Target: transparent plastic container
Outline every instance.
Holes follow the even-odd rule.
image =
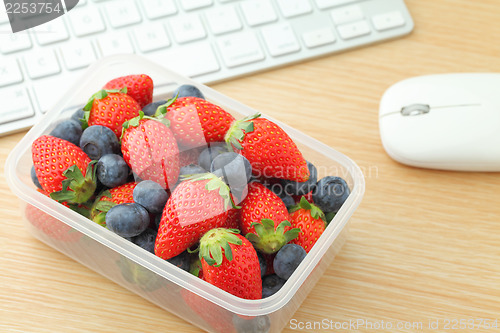
[[[127,55],[105,58],[92,65],[81,79],[73,83],[66,93],[38,124],[34,126],[11,152],[6,162],[5,175],[10,188],[22,201],[21,208],[26,226],[35,237],[77,261],[168,311],[209,332],[237,332],[241,324],[251,326],[257,323],[270,324],[269,332],[280,332],[289,322],[295,312],[327,268],[344,243],[347,237],[349,219],[361,201],[364,193],[364,178],[359,168],[351,159],[314,139],[282,123],[264,115],[278,124],[290,135],[306,158],[318,167],[318,179],[328,175],[340,176],[346,180],[351,190],[351,194],[297,270],[276,294],[262,300],[245,300],[232,295],[176,267],[38,192],[32,183],[30,175],[31,165],[31,144],[37,137],[49,133],[58,121],[69,118],[78,107],[84,105],[89,97],[112,78],[125,75],[143,73],[150,75],[155,83],[155,100],[168,98],[179,84],[191,84],[197,86],[210,101],[222,107],[237,119],[258,112],[207,87],[138,56]]]

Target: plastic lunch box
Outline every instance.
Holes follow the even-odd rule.
[[[76,109],[87,101],[88,97],[113,78],[129,74],[145,73],[151,76],[155,83],[155,100],[170,97],[174,88],[181,84],[191,84],[197,86],[209,100],[225,109],[237,118],[256,113],[256,111],[207,87],[138,56],[127,55],[105,58],[92,65],[81,79],[77,81],[39,123],[35,125],[11,152],[6,162],[5,172],[7,181],[12,191],[20,198],[25,225],[35,237],[86,266],[170,312],[209,332],[237,332],[234,322],[244,320],[251,326],[253,321],[270,324],[269,332],[281,332],[341,248],[347,237],[349,219],[359,204],[364,193],[364,178],[359,168],[351,159],[302,133],[274,120],[292,137],[307,160],[315,164],[318,169],[318,179],[328,175],[342,176],[350,186],[351,194],[305,259],[280,291],[270,297],[259,300],[247,300],[239,298],[217,288],[161,259],[36,191],[30,177],[31,162],[31,143],[41,135],[49,133],[59,120],[69,118]]]

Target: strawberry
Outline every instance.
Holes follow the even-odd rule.
[[[60,202],[65,201],[71,204],[76,204],[83,203],[90,199],[96,189],[95,174],[96,169],[94,165],[97,161],[91,161],[89,157],[77,146],[65,140],[47,135],[43,135],[35,140],[32,145],[32,157],[37,177],[44,191],[52,198]]]
[[[236,233],[234,229],[217,228],[209,231],[200,239],[199,255],[202,263],[203,275],[204,280],[236,296],[246,299],[262,299],[262,283],[259,260],[256,251],[250,242],[244,237]]]
[[[228,229],[238,229],[240,225],[240,209],[237,209],[233,208],[228,210],[228,214],[224,227]]]
[[[226,223],[228,213],[227,208],[232,199],[229,192],[229,187],[218,177],[210,173],[206,173],[187,178],[180,183],[171,194],[164,209],[159,227],[155,245],[155,254],[164,259],[169,259],[179,254],[188,248],[196,244],[204,233],[211,229],[221,227]]]
[[[255,182],[251,182],[248,187],[248,194],[241,204],[240,223],[242,234],[246,236],[254,245],[258,250],[264,253],[275,253],[284,245],[297,236],[299,229],[290,229],[289,215],[286,207],[282,200],[274,193],[262,184]]]
[[[292,240],[291,243],[297,244],[303,247],[307,253],[308,253],[321,235],[325,230],[324,213],[315,205],[311,203],[304,197],[302,197],[298,205],[292,208],[290,217],[292,226],[301,230],[297,238]]]
[[[127,90],[128,89],[124,88],[121,90],[101,90],[93,95],[91,97],[84,108],[84,113],[83,128],[94,125],[101,125],[109,128],[120,138],[122,131],[122,124],[128,120],[138,116],[141,109],[140,105],[131,97],[126,94]]]
[[[303,197],[309,202],[312,203],[314,203],[313,196],[313,190],[310,191],[310,192],[304,195],[292,195],[292,197],[297,205],[301,200],[302,196]]]
[[[131,182],[120,186],[101,192],[95,200],[91,210],[90,217],[93,221],[103,226],[106,226],[105,217],[107,212],[114,206],[118,204],[127,203],[134,203],[133,195],[133,191],[137,183]]]
[[[226,133],[235,119],[232,115],[227,112],[220,107],[200,98],[194,97],[181,97],[181,98],[170,100],[163,106],[159,106],[156,116],[164,115],[171,123],[171,128],[179,145],[185,148],[204,146],[212,142],[222,142]]]
[[[56,240],[67,242],[75,242],[79,240],[82,234],[74,229],[68,225],[62,222],[58,219],[46,213],[42,210],[34,206],[27,204],[25,211],[25,216],[28,221],[37,229],[50,238]]]
[[[259,113],[234,122],[226,134],[225,141],[232,146],[248,159],[252,166],[253,173],[259,176],[271,177],[301,182],[307,181],[310,175],[306,161],[296,145],[284,130],[270,120],[260,117]]]
[[[166,125],[159,121],[144,116],[141,110],[139,117],[134,118],[124,123],[123,126],[122,146],[121,148],[125,162],[130,166],[134,173],[144,180],[151,180],[156,182],[165,188],[168,188],[176,183],[179,173],[179,157],[178,146],[172,133]]]
[[[145,106],[151,103],[153,99],[153,87],[154,89],[153,80],[148,75],[144,74],[140,74],[138,75],[129,75],[121,77],[116,78],[106,83],[103,89],[108,90],[119,90],[125,87],[127,88],[127,94],[140,104],[140,110]]]

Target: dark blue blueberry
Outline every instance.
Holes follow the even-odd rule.
[[[262,298],[265,298],[270,296],[274,294],[281,289],[281,288],[285,283],[287,281],[274,274],[266,276],[262,280]]]
[[[198,165],[199,165],[206,170],[210,170],[211,165],[213,160],[219,155],[223,153],[228,152],[228,148],[226,144],[224,143],[216,143],[205,149],[201,152],[198,158]]]
[[[331,212],[337,212],[346,200],[350,193],[349,187],[343,178],[331,176],[327,176],[318,181],[316,185],[313,189],[313,195],[312,197],[314,202],[322,211],[326,213]]]
[[[76,122],[71,119],[63,121],[56,126],[49,134],[50,135],[70,142],[78,146],[82,135],[82,131],[81,124]]]
[[[146,230],[150,222],[150,217],[148,211],[140,205],[136,203],[123,203],[112,207],[106,214],[106,225],[108,229],[123,237],[133,237],[139,235]]]
[[[104,126],[97,125],[93,125],[85,129],[82,134],[80,141],[80,146],[83,151],[93,160],[99,160],[103,155],[110,154],[119,154],[121,150],[120,143],[114,132],[110,129]]]
[[[35,168],[36,167],[32,166],[31,171],[31,177],[33,182],[38,188],[43,189],[37,177]]]
[[[82,123],[81,121],[84,117],[84,112],[83,108],[79,108],[78,110],[73,113],[70,119],[74,120],[75,121],[81,125]]]
[[[146,230],[137,236],[136,236],[132,238],[132,242],[142,248],[154,254],[154,247],[156,239],[157,233],[158,232],[150,228],[147,228]]]
[[[274,259],[273,263],[273,267],[276,274],[281,278],[287,280],[292,274],[296,269],[305,257],[307,253],[300,245],[294,244],[286,244],[278,251]]]
[[[232,320],[237,333],[269,333],[271,324],[269,317],[266,315],[262,315],[248,319],[243,318],[236,314],[234,314]]]
[[[174,257],[167,260],[169,262],[177,267],[181,268],[181,269],[186,271],[189,272],[190,268],[191,261],[191,257],[187,251],[185,251],[180,254]]]
[[[98,178],[101,183],[107,187],[111,188],[119,186],[127,183],[130,172],[129,167],[121,156],[116,154],[106,154],[100,158],[98,162],[96,167],[97,169],[96,173]]]
[[[247,184],[251,177],[252,173],[252,168],[250,162],[242,155],[232,152],[227,152],[219,155],[214,158],[210,167],[210,171],[218,176],[223,176],[226,183],[232,188],[243,188]]]
[[[309,193],[313,188],[316,184],[317,180],[317,170],[315,166],[311,163],[307,161],[307,166],[310,172],[310,176],[308,180],[304,182],[299,182],[288,180],[281,180],[285,193],[289,195],[304,195]]]
[[[205,99],[205,98],[202,92],[196,87],[192,85],[187,84],[179,86],[173,93],[173,96],[176,96],[178,93],[178,98],[191,96],[196,97],[203,99]]]
[[[142,110],[146,116],[153,116],[156,112],[158,107],[167,103],[167,101],[165,100],[161,100],[149,104],[143,107]]]
[[[208,171],[196,164],[190,164],[180,168],[179,177],[180,180],[182,180],[181,176],[186,176],[190,175],[206,173]]]
[[[296,205],[295,201],[291,196],[287,195],[286,195],[282,197],[281,198],[287,209],[289,209],[294,206]]]
[[[162,186],[155,182],[150,180],[146,180],[137,184],[133,191],[133,196],[134,202],[139,204],[143,206],[146,210],[152,214],[157,214],[162,213],[169,196]]]
[[[261,276],[261,277],[265,277],[264,276],[267,270],[267,261],[264,257],[260,252],[257,252],[258,257],[260,266]]]
[[[159,228],[160,222],[161,224],[162,214],[156,214],[154,220],[154,224],[157,231]]]

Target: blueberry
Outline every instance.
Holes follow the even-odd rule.
[[[257,252],[257,255],[259,260],[261,275],[261,277],[265,277],[264,276],[267,270],[267,261],[261,253]]]
[[[346,200],[350,193],[349,187],[343,178],[331,176],[328,176],[323,178],[317,182],[313,189],[313,195],[312,197],[314,202],[322,211],[326,213],[331,212],[337,212]]]
[[[43,189],[37,177],[35,168],[36,167],[32,166],[31,171],[31,177],[33,182],[38,188]]]
[[[167,101],[165,100],[161,100],[149,104],[143,107],[142,110],[146,116],[153,116],[156,112],[158,107],[167,103]]]
[[[267,276],[263,278],[262,283],[262,298],[265,298],[270,296],[274,294],[281,289],[281,288],[285,283],[287,281],[274,274]]]
[[[110,188],[116,187],[125,184],[128,180],[130,170],[128,166],[124,160],[120,155],[114,154],[106,154],[100,158],[98,162],[96,167],[97,169],[96,173],[99,180],[102,184]]]
[[[83,108],[79,108],[78,110],[74,112],[70,118],[71,119],[77,122],[81,127],[82,122],[81,121],[84,117],[84,112]]]
[[[142,248],[154,254],[154,247],[156,239],[157,233],[158,232],[150,228],[147,228],[147,229],[137,236],[136,236],[132,238],[132,242]]]
[[[315,185],[317,181],[317,170],[315,166],[311,163],[307,161],[307,166],[310,172],[310,176],[308,180],[304,182],[299,182],[288,180],[281,180],[281,184],[282,184],[285,192],[289,195],[303,195],[307,194],[312,190]]]
[[[179,177],[180,180],[181,178],[181,176],[185,176],[197,174],[205,173],[208,171],[196,164],[190,164],[180,168]]]
[[[276,274],[283,279],[288,280],[288,279],[299,265],[305,257],[307,253],[300,245],[290,243],[283,246],[277,253],[272,264]]]
[[[287,195],[283,196],[285,197],[281,197],[281,198],[287,209],[291,209],[290,208],[296,205],[295,201],[291,196]]]
[[[149,212],[143,207],[136,203],[123,203],[112,207],[106,214],[106,225],[108,229],[123,237],[133,237],[139,235],[146,230],[150,222]]]
[[[191,259],[189,253],[185,251],[174,257],[167,260],[167,261],[185,271],[189,272],[191,263]]]
[[[219,155],[228,151],[227,145],[224,143],[216,143],[205,149],[201,152],[198,158],[198,165],[199,165],[206,170],[210,170],[211,165],[213,160]]]
[[[157,231],[161,222],[162,216],[162,214],[156,214],[154,218],[154,224]]]
[[[242,155],[232,152],[227,152],[219,155],[214,158],[211,164],[210,171],[218,176],[223,176],[226,183],[232,188],[243,188],[248,182],[252,174],[252,168],[250,162]]]
[[[197,97],[202,99],[206,99],[205,98],[202,92],[196,87],[192,85],[187,84],[179,86],[173,93],[173,96],[176,96],[178,93],[178,98],[191,96],[193,97]]]
[[[232,320],[237,333],[269,333],[271,324],[269,317],[266,315],[261,315],[250,319],[246,319],[241,317],[234,313]]]
[[[155,182],[150,180],[146,180],[137,184],[133,191],[133,198],[135,202],[143,206],[146,210],[152,214],[158,214],[162,212],[168,199],[168,195],[166,191],[162,187],[162,186]]]
[[[76,122],[72,119],[68,119],[61,122],[49,133],[49,135],[68,141],[78,146],[82,135],[82,131],[81,124]]]
[[[82,134],[80,141],[80,146],[83,151],[93,160],[99,160],[103,155],[110,154],[119,154],[121,149],[119,141],[114,132],[110,129],[104,126],[97,125],[93,125],[85,129]]]

